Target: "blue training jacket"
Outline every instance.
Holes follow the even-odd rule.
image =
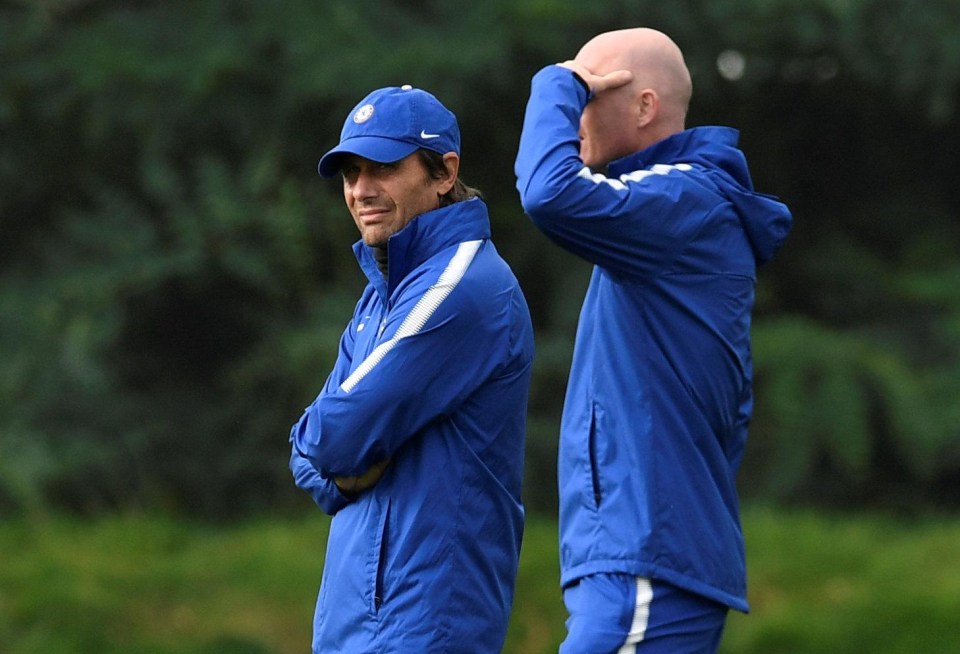
[[[581,312],[561,427],[559,464],[561,581],[565,586],[590,573],[617,572],[659,579],[746,612],[747,608],[744,548],[735,482],[752,412],[750,330],[757,266],[770,258],[786,236],[792,219],[786,207],[774,198],[754,192],[736,130],[719,127],[690,128],[609,165],[607,175],[591,173],[579,157],[578,123],[589,94],[569,69],[551,65],[534,76],[516,163],[517,184],[523,207],[535,224],[558,244],[595,265]]]
[[[369,248],[358,242],[354,251],[369,282],[341,339],[339,357],[320,394],[291,430],[291,467],[297,485],[308,492],[322,509],[333,515],[314,624],[313,652],[463,652],[492,653],[501,651],[511,609],[524,521],[521,492],[526,411],[533,350],[531,318],[516,278],[492,245],[486,205],[476,198],[420,215],[388,241],[389,284],[378,270]],[[393,459],[376,485],[350,501],[332,483],[335,476],[357,476],[389,456]]]

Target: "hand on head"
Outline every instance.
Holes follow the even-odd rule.
[[[607,90],[618,88],[630,83],[633,79],[633,73],[627,69],[616,70],[600,75],[595,74],[584,66],[582,63],[575,60],[569,60],[558,64],[573,71],[586,83],[591,93],[595,95]]]

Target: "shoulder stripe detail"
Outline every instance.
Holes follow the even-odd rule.
[[[437,281],[423,294],[409,314],[405,318],[391,339],[378,345],[345,380],[339,388],[345,392],[351,392],[364,377],[369,374],[402,339],[419,333],[428,320],[461,280],[480,247],[482,240],[462,242]]]
[[[622,175],[617,179],[610,178],[602,174],[596,173],[592,173],[588,167],[583,167],[577,175],[598,184],[605,183],[617,190],[626,190],[628,182],[638,182],[651,175],[665,175],[674,170],[685,171],[691,170],[693,166],[683,163],[674,165],[656,164],[648,169],[638,170]]]

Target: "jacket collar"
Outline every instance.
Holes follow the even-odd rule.
[[[370,248],[360,240],[353,245],[355,255],[362,270],[384,301],[407,275],[431,257],[446,248],[464,241],[490,238],[490,226],[487,206],[480,198],[474,198],[421,214],[388,239],[387,247],[388,257],[388,279],[380,273]]]

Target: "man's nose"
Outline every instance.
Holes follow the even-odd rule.
[[[376,196],[376,186],[375,179],[367,172],[361,170],[357,175],[356,179],[352,185],[351,192],[355,200],[363,200]]]

